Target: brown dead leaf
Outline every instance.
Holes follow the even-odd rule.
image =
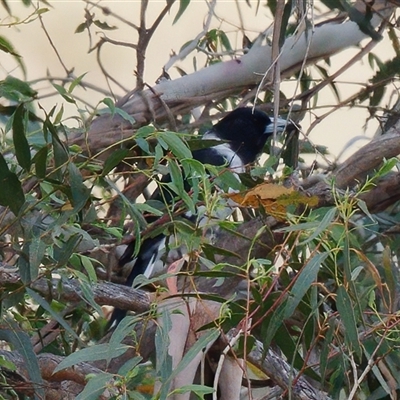
[[[240,193],[235,193],[227,195],[240,206],[247,207],[258,208],[262,206],[268,214],[272,215],[278,218],[284,217],[288,206],[307,205],[311,207],[318,205],[318,198],[314,197],[308,197],[297,191],[292,188],[287,188],[280,185],[269,183],[265,183],[256,186],[250,190]]]

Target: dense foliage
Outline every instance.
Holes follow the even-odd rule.
[[[1,240],[0,289],[0,398],[122,398],[151,399],[155,379],[160,382],[159,398],[166,398],[173,380],[207,344],[219,339],[224,349],[230,343],[236,358],[246,359],[250,377],[265,386],[253,396],[306,398],[302,390],[309,385],[309,398],[396,399],[399,392],[400,338],[398,333],[400,225],[398,156],[400,147],[397,101],[399,44],[397,28],[389,22],[378,31],[371,24],[371,8],[364,13],[348,2],[325,1],[317,6],[293,1],[245,1],[237,6],[275,15],[275,28],[249,39],[255,33],[242,31],[243,47],[234,46],[234,35],[206,20],[204,32],[184,45],[181,51],[193,56],[193,70],[202,59],[204,69],[247,53],[265,39],[279,50],[304,19],[305,25],[314,23],[309,14],[328,12],[331,17],[339,10],[357,24],[369,41],[365,49],[387,32],[396,56],[384,62],[368,51],[359,51],[370,63],[371,77],[359,92],[344,101],[330,69],[330,57],[293,69],[287,79],[296,78],[302,92],[291,98],[279,86],[279,67],[267,85],[251,85],[234,93],[182,100],[187,108],[174,109],[175,103],[162,104],[165,115],[159,118],[159,108],[133,113],[108,87],[99,89],[67,69],[64,79],[47,78],[58,97],[51,109],[41,107],[40,83],[9,74],[0,82],[1,147],[0,164],[0,236]],[[122,245],[134,238],[155,236],[159,231],[173,235],[188,249],[187,268],[178,274],[187,298],[218,309],[211,319],[199,318],[198,337],[175,369],[167,351],[173,316],[156,307],[169,296],[159,279],[142,280],[140,289],[123,288],[123,277],[117,267]],[[207,144],[197,139],[225,112],[243,104],[259,106],[272,114],[277,108],[298,124],[298,131],[267,144],[270,155],[237,179],[227,168],[202,164],[192,159],[191,151]],[[339,166],[330,163],[329,149],[311,143],[301,126],[304,115],[310,116],[328,85],[338,98],[332,109],[347,107],[363,107],[381,122],[381,135]],[[149,2],[142,0],[139,20],[127,21],[110,8],[84,0],[85,22],[77,21],[76,35],[91,35],[95,28],[105,33],[91,48],[101,53],[104,44],[127,45],[105,35],[116,28],[116,21],[130,24],[138,39],[130,46],[136,54],[136,92],[145,93],[144,71],[146,51],[154,33],[170,11],[172,22],[178,25],[191,5],[189,1],[157,3],[159,15],[150,26],[145,25]],[[205,238],[205,228],[181,218],[184,210],[211,215],[226,204],[228,188],[237,190],[238,215],[228,221],[209,221],[222,229],[214,243]],[[4,27],[12,23],[4,21],[0,33],[0,49],[5,57],[15,58],[21,72],[29,71]],[[23,31],[25,22],[45,24],[42,16],[53,13],[47,1],[35,5],[22,1],[32,11],[28,21],[13,20]],[[133,310],[113,332],[107,332],[108,305]],[[93,133],[92,121],[101,121],[100,114],[115,122],[111,139]],[[166,187],[174,199],[173,206],[149,199],[156,182]],[[201,397],[214,390],[200,382],[184,388],[177,388],[175,393],[191,391]],[[97,104],[92,108],[76,94],[83,89],[96,93]],[[14,19],[11,2],[2,0],[3,9]],[[63,104],[74,105],[74,114],[66,115]],[[103,67],[99,56],[99,66],[110,81],[114,79]],[[274,356],[282,362],[279,372],[273,363]],[[170,183],[160,182],[160,176],[171,175]],[[213,14],[216,2],[210,2],[209,19]],[[192,189],[188,194],[183,181],[189,181]],[[94,10],[103,11],[102,18],[96,17]],[[148,224],[147,215],[158,217]],[[169,80],[166,70],[160,80]],[[183,76],[192,72],[179,68]]]

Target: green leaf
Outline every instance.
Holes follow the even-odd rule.
[[[53,86],[62,97],[69,103],[74,104],[76,103],[75,99],[72,98],[69,93],[63,86],[53,83]]]
[[[46,175],[47,165],[48,146],[43,146],[35,155],[33,158],[33,161],[35,165],[35,168],[36,176],[41,179],[44,179]]]
[[[13,141],[18,162],[22,168],[23,168],[27,171],[29,171],[31,164],[31,157],[30,148],[26,137],[25,124],[26,111],[24,105],[25,104],[20,104],[17,108],[13,116]]]
[[[30,338],[23,330],[12,321],[7,321],[3,318],[3,327],[5,322],[9,323],[10,329],[0,329],[0,340],[6,341],[12,345],[13,349],[19,353],[24,358],[24,367],[29,374],[30,382],[35,391],[36,398],[44,399],[45,397],[43,388],[44,384],[40,373],[40,369],[38,364],[37,357],[33,350]]]
[[[180,0],[180,4],[178,12],[175,17],[173,23],[174,24],[178,21],[188,6],[190,2],[190,0]]]
[[[20,55],[16,53],[13,46],[12,45],[5,37],[1,36],[0,37],[0,50],[7,53],[11,54],[17,57],[20,57]]]
[[[73,234],[75,235],[71,235],[65,243],[63,243],[62,247],[54,246],[53,256],[55,260],[57,263],[57,267],[60,267],[65,265],[69,260],[71,256],[75,251],[77,246],[82,239],[82,236],[79,234]]]
[[[98,27],[104,30],[114,30],[118,28],[115,26],[111,26],[106,23],[99,20],[93,20],[93,23]]]
[[[74,212],[79,212],[86,204],[89,198],[90,194],[90,190],[84,185],[82,176],[79,170],[74,163],[69,163],[68,168],[70,185],[71,189],[72,198],[73,202]]]
[[[109,353],[109,343],[104,343],[81,349],[71,354],[63,360],[57,366],[54,371],[54,373],[75,365],[81,362],[91,362],[105,359]],[[118,357],[127,351],[130,346],[122,344],[116,349],[114,348],[113,358]]]
[[[131,115],[121,108],[115,107],[115,113],[119,115],[125,120],[131,123],[131,125],[134,125],[136,121],[135,120]]]
[[[66,166],[69,160],[68,151],[64,144],[60,139],[57,133],[55,128],[49,120],[45,121],[45,125],[50,128],[52,139],[53,150],[54,154],[55,174],[58,180],[62,182],[63,175],[65,170],[65,166]]]
[[[18,214],[25,202],[25,196],[22,187],[21,183],[15,173],[9,171],[7,164],[2,154],[0,154],[0,188],[1,186],[0,195],[0,205],[7,207],[7,205],[15,215],[19,215]]]
[[[114,115],[115,111],[115,107],[116,109],[114,102],[111,98],[105,98],[100,102],[103,103],[109,108],[109,109],[112,115]]]
[[[350,350],[355,352],[361,360],[362,351],[358,337],[357,327],[356,322],[356,317],[354,313],[354,306],[349,295],[348,294],[345,287],[342,285],[338,287],[336,305],[342,321],[344,329],[345,340]]]
[[[117,350],[124,339],[133,332],[135,325],[143,319],[139,316],[127,316],[121,320],[118,324],[113,332],[109,341],[109,351],[105,359],[108,365],[114,356],[115,351]]]
[[[328,360],[328,356],[330,351],[330,347],[332,344],[333,337],[336,329],[336,324],[331,320],[328,322],[329,326],[325,336],[325,340],[323,340],[320,356],[320,364],[321,382],[325,382],[325,376],[328,371],[327,372]]]
[[[163,387],[165,386],[169,387],[171,381],[180,373],[186,369],[196,356],[198,354],[204,350],[207,346],[211,344],[219,337],[220,333],[217,329],[208,331],[202,335],[188,351],[184,356],[177,366],[173,370],[166,381],[164,382]]]
[[[78,25],[78,27],[76,28],[74,33],[81,33],[86,29],[88,28],[90,24],[88,23],[90,22],[86,21]]]
[[[58,322],[66,331],[80,343],[83,344],[82,340],[79,337],[67,322],[61,317],[60,313],[55,310],[53,310],[48,302],[38,294],[34,291],[29,288],[26,288],[26,291],[29,296],[33,299],[33,301],[39,305],[50,314],[52,318]]]
[[[86,73],[83,74],[73,80],[70,85],[68,89],[68,93],[72,93],[76,86],[80,85],[80,84],[82,80],[86,74]]]
[[[139,365],[139,364],[143,359],[142,357],[138,356],[130,359],[118,370],[118,374],[121,375],[125,376],[137,366]],[[130,334],[132,332],[131,330]]]
[[[26,76],[26,68],[22,58],[15,50],[13,46],[4,36],[0,36],[0,50],[6,53],[8,53],[12,55],[17,63],[18,63],[24,75],[25,78]]]
[[[112,152],[112,153],[106,160],[103,167],[102,176],[106,175],[112,170],[129,154],[129,150],[127,149],[118,149]]]
[[[204,399],[204,395],[213,393],[214,389],[213,388],[202,385],[194,384],[190,384],[192,385],[186,385],[174,390],[170,394],[170,395],[175,394],[183,394],[189,392],[196,394],[200,399]]]
[[[228,36],[221,30],[219,32],[219,37],[221,41],[222,46],[228,51],[231,51],[232,49]]]
[[[168,351],[170,340],[168,332],[171,330],[172,326],[170,317],[169,312],[163,312],[161,316],[162,324],[158,324],[155,335],[156,363],[156,370],[157,376],[159,376],[164,383],[160,389],[160,398],[167,398],[169,387],[169,382],[167,382],[168,377],[172,375],[172,358]]]
[[[74,398],[77,400],[98,400],[99,398],[103,398],[102,394],[108,387],[112,381],[114,377],[112,374],[103,372],[90,377],[84,388],[85,389]]]
[[[287,302],[284,315],[285,319],[289,318],[294,312],[300,302],[313,283],[317,278],[320,267],[322,262],[326,259],[329,253],[319,253],[312,257],[304,267],[300,273],[296,278],[296,280],[290,292],[290,296]]]
[[[19,101],[28,100],[35,97],[38,93],[30,87],[29,84],[17,78],[15,78],[10,75],[8,75],[4,81],[0,81],[0,97],[5,97],[5,98],[19,102]]]
[[[195,205],[192,199],[186,191],[181,171],[177,164],[174,160],[170,160],[168,165],[170,172],[172,182],[167,185],[179,196],[179,198],[183,200],[185,204],[192,213],[195,213]]]
[[[93,263],[95,263],[99,264],[100,263],[96,260],[92,258],[82,254],[78,255],[83,266],[86,272],[88,277],[91,284],[97,283],[97,277],[95,269]]]
[[[188,158],[192,158],[192,154],[190,150],[184,141],[174,132],[167,131],[165,132],[160,132],[159,137],[166,143],[173,154],[180,159]]]
[[[46,250],[46,244],[40,236],[33,236],[30,243],[29,248],[29,257],[30,279],[32,280],[36,279],[38,276],[39,269]]]
[[[297,245],[302,246],[312,241],[318,237],[321,234],[325,232],[331,224],[334,219],[335,219],[337,211],[336,208],[332,208],[327,211],[327,212],[323,218],[318,224],[317,227],[312,234],[307,237],[308,238]],[[302,225],[304,224],[299,224]]]

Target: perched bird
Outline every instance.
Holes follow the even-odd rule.
[[[280,118],[276,121],[261,110],[247,108],[237,108],[222,119],[203,135],[202,140],[208,140],[221,141],[221,143],[208,148],[192,151],[193,158],[204,164],[229,167],[234,173],[243,173],[246,165],[253,163],[262,152],[267,140],[273,133],[275,124],[277,132],[283,132],[288,122]],[[120,268],[129,263],[133,263],[133,267],[124,285],[131,286],[138,275],[143,274],[148,278],[152,276],[154,270],[168,266],[169,262],[182,257],[181,249],[174,249],[181,254],[169,255],[166,244],[167,238],[163,233],[156,236],[144,239],[140,247],[138,254],[134,257],[135,242],[130,242],[119,261]],[[110,322],[118,322],[126,315],[126,311],[115,309]],[[225,214],[226,218],[232,211]]]

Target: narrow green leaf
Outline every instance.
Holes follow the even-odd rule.
[[[80,281],[80,286],[82,293],[82,299],[84,299],[90,307],[91,307],[100,315],[104,315],[103,311],[99,305],[95,302],[94,295],[92,287],[92,283],[88,281],[86,275],[82,274],[81,275],[83,276],[79,276],[80,272],[76,271],[74,272],[78,273],[78,277]]]
[[[0,195],[0,205],[7,207],[8,206],[15,215],[19,215],[18,214],[25,202],[25,196],[22,187],[21,183],[15,173],[9,171],[7,164],[2,154],[0,154],[0,188],[1,186]]]
[[[54,373],[75,365],[81,362],[91,362],[105,359],[109,351],[109,343],[104,343],[81,349],[71,354],[63,360],[57,366],[54,371]],[[120,344],[119,348],[114,350],[114,357],[117,357],[123,354],[130,347],[127,345]]]
[[[173,24],[175,24],[179,19],[182,15],[188,6],[190,2],[190,0],[180,0],[180,4],[178,12],[174,19]]]
[[[26,288],[26,291],[29,296],[33,299],[33,301],[39,305],[49,313],[52,317],[55,320],[72,336],[79,342],[83,344],[80,338],[79,337],[71,327],[61,316],[57,311],[53,310],[48,302],[38,294],[34,291],[29,288]]]
[[[219,35],[221,42],[222,46],[228,51],[231,51],[232,49],[228,36],[221,30],[219,31]]]
[[[295,282],[290,292],[290,296],[287,302],[284,315],[285,319],[289,318],[294,312],[300,302],[313,283],[317,278],[318,274],[321,264],[327,257],[330,253],[318,253],[308,261],[308,262],[297,277]]]
[[[287,299],[283,299],[281,303],[276,308],[271,317],[268,322],[268,320],[263,321],[263,324],[267,323],[268,325],[266,330],[267,334],[265,336],[263,341],[263,345],[266,349],[270,346],[271,342],[274,338],[277,331],[283,322],[287,305]]]
[[[186,191],[183,178],[182,173],[180,169],[175,160],[170,160],[168,165],[170,172],[172,182],[167,185],[179,196],[179,198],[183,200],[185,204],[188,208],[190,212],[195,213],[195,205],[192,198],[191,198]]]
[[[20,251],[20,256],[17,261],[17,264],[20,275],[21,282],[26,285],[30,284],[32,282],[30,265],[29,264],[30,244],[30,240],[26,240],[23,245],[22,247],[22,251]]]
[[[127,316],[121,320],[118,324],[113,332],[111,337],[109,343],[108,353],[105,359],[107,363],[107,366],[114,356],[116,350],[117,350],[124,339],[133,332],[135,325],[142,320],[140,316]]]
[[[115,113],[119,115],[125,120],[129,122],[133,125],[134,125],[136,121],[135,120],[131,115],[121,108],[115,107]]]
[[[385,281],[387,286],[387,290],[389,293],[390,303],[393,307],[396,302],[396,298],[398,295],[397,280],[393,270],[391,249],[387,244],[382,252],[382,262]]]
[[[180,169],[175,160],[170,160],[168,166],[168,167],[170,171],[171,180],[173,184],[173,186],[177,194],[180,195],[184,192],[184,185],[182,173]]]
[[[79,212],[86,204],[89,198],[90,194],[90,190],[84,185],[82,176],[79,170],[74,163],[69,163],[68,168],[70,185],[71,189],[74,211],[75,212]]]
[[[169,312],[163,312],[161,317],[162,319],[162,324],[158,325],[156,331],[155,335],[156,363],[156,371],[157,375],[161,378],[161,382],[164,382],[159,392],[160,398],[167,398],[169,387],[168,377],[172,375],[172,358],[168,351],[169,346],[170,342],[169,334],[168,334],[172,327],[171,320]]]
[[[184,141],[174,132],[167,131],[165,132],[160,132],[159,137],[164,140],[168,147],[174,155],[180,159],[189,158],[193,158],[190,150]]]
[[[192,384],[190,385],[186,385],[174,390],[170,394],[170,395],[175,394],[183,394],[189,392],[195,393],[197,397],[201,399],[204,399],[204,395],[213,393],[214,391],[213,387],[209,387],[202,385],[196,384]]]
[[[29,264],[31,281],[37,278],[40,266],[46,250],[46,243],[42,240],[40,236],[33,236],[29,248]]]
[[[131,371],[142,362],[143,358],[139,356],[138,356],[130,359],[122,365],[123,366],[119,368],[118,373],[120,375],[126,376]]]
[[[20,55],[16,53],[13,46],[5,37],[1,36],[0,37],[0,50],[4,52],[8,53],[14,56],[20,57]]]
[[[76,250],[77,245],[78,245],[82,238],[83,237],[79,234],[75,234],[71,236],[70,236],[67,241],[63,244],[61,248],[57,246],[54,246],[53,256],[55,260],[57,263],[57,267],[63,266],[67,263],[71,256]]]
[[[102,173],[102,177],[106,175],[113,169],[129,154],[129,150],[127,149],[116,149],[118,150],[113,151],[111,155],[105,161]]]
[[[347,282],[351,282],[352,280],[352,267],[351,260],[350,239],[350,235],[348,231],[346,231],[344,236],[343,251],[343,267],[345,278]]]
[[[62,97],[69,103],[74,104],[76,103],[75,99],[72,98],[68,92],[63,86],[53,83],[53,86]]]
[[[64,114],[64,104],[61,104],[60,111],[59,111],[54,119],[54,124],[56,125],[60,123]]]
[[[72,92],[75,88],[75,87],[79,85],[84,77],[87,73],[85,73],[81,75],[73,80],[70,85],[68,89],[68,93],[72,93]]]
[[[103,372],[90,377],[84,388],[84,390],[78,394],[75,398],[77,400],[97,400],[100,398],[104,398],[103,394],[105,390],[107,390],[111,383],[114,377],[112,374]]]
[[[43,146],[35,155],[33,158],[33,161],[35,165],[35,169],[36,175],[38,178],[43,179],[46,177],[47,163],[48,148],[47,146]]]
[[[13,349],[19,353],[24,358],[24,368],[26,368],[30,378],[30,382],[35,391],[36,397],[41,399],[45,398],[43,387],[44,387],[36,355],[33,350],[30,338],[23,330],[12,321],[7,321],[3,319],[3,323],[6,322],[10,325],[10,329],[0,329],[0,340],[6,341],[12,345]]]
[[[23,60],[21,56],[17,53],[13,46],[4,36],[0,36],[0,50],[6,53],[8,53],[14,56],[15,61],[19,64],[24,75],[25,78],[26,76],[26,69],[25,65],[22,60]]]
[[[79,255],[82,265],[86,272],[88,277],[91,284],[97,283],[97,277],[93,263],[94,262],[98,264],[99,262],[96,260],[87,256],[81,254]]]
[[[358,337],[356,319],[354,312],[354,306],[348,293],[343,285],[338,287],[337,294],[337,299],[336,303],[337,307],[339,313],[343,324],[345,340],[350,350],[355,352],[361,360],[362,351]]]
[[[330,351],[330,347],[332,343],[334,333],[336,328],[336,324],[331,320],[329,322],[329,327],[327,332],[325,336],[325,340],[323,341],[321,350],[320,359],[320,364],[321,382],[325,382],[325,376],[327,372],[328,358],[329,353]]]
[[[53,124],[47,119],[45,122],[46,127],[50,129],[52,139],[53,151],[54,153],[55,175],[59,181],[62,181],[63,175],[67,164],[69,159],[68,155],[68,151],[65,146],[65,145],[60,139]]]
[[[298,244],[300,245],[298,246],[302,246],[312,241],[317,238],[320,234],[326,232],[326,231],[331,224],[334,219],[335,219],[337,212],[336,207],[335,209],[334,207],[329,209],[323,218],[319,223],[318,226],[311,235],[309,235],[307,239]]]
[[[211,344],[219,337],[220,333],[217,329],[208,331],[202,335],[189,350],[184,356],[180,362],[172,372],[163,386],[166,385],[169,387],[170,382],[180,373],[185,370],[195,357],[199,353],[204,350],[207,346]]]
[[[31,157],[30,148],[26,137],[25,122],[26,112],[24,104],[20,104],[17,108],[13,116],[13,141],[15,149],[16,155],[17,160],[21,167],[28,171],[29,171],[31,164]]]

